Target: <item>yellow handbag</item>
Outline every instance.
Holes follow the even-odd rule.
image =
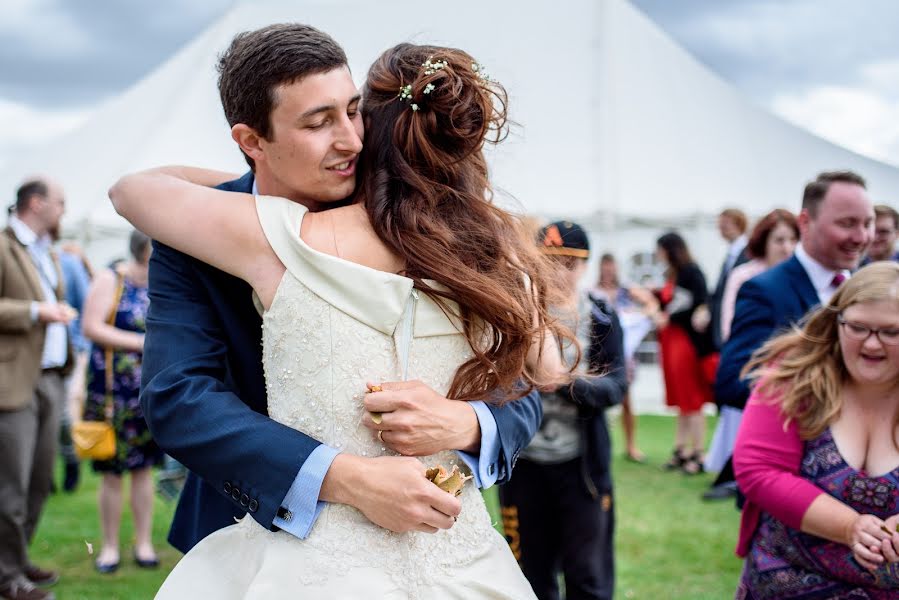
[[[106,391],[105,400],[104,421],[80,421],[72,424],[71,435],[76,454],[82,459],[105,460],[113,458],[116,453],[116,436],[112,421],[114,413],[113,396],[113,350],[110,346],[105,351],[105,387]],[[117,287],[114,294],[112,309],[107,321],[110,325],[114,325],[116,316],[124,285],[122,273],[117,273]]]

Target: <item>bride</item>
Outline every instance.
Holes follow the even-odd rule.
[[[182,167],[163,168],[125,176],[109,192],[117,211],[148,235],[249,282],[263,311],[263,356],[270,416],[346,453],[370,457],[393,454],[361,420],[379,418],[364,412],[362,398],[370,381],[417,379],[457,400],[491,397],[498,402],[513,401],[536,386],[558,384],[567,375],[555,351],[542,351],[548,340],[567,335],[547,319],[548,269],[518,219],[493,205],[482,150],[485,141],[498,142],[506,135],[506,94],[467,53],[456,49],[402,44],[385,52],[371,67],[363,92],[362,116],[368,138],[358,160],[360,186],[351,204],[316,213],[283,198],[211,190],[235,175]],[[469,484],[461,492],[462,511],[451,529],[397,533],[378,527],[352,506],[327,503],[306,540],[264,528],[248,517],[205,538],[178,563],[156,597],[181,598],[197,595],[220,598],[384,598],[462,598],[519,599],[535,597],[502,537],[494,530],[479,491]],[[421,473],[438,466],[468,470],[451,452],[422,458]],[[343,168],[355,168],[355,156]]]

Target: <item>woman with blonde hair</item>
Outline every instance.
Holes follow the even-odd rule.
[[[746,368],[757,381],[746,409],[735,448],[734,465],[739,488],[746,494],[737,553],[747,558],[736,598],[895,598],[899,585],[899,436],[899,264],[879,263],[864,268],[843,284],[828,304],[812,314],[804,326],[771,340],[758,351]]]

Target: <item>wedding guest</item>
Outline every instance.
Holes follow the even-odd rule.
[[[656,292],[660,302],[660,310],[653,315],[658,331],[667,405],[678,409],[675,443],[671,459],[662,466],[667,470],[681,469],[685,474],[697,474],[703,470],[703,454],[705,439],[705,418],[702,412],[703,404],[712,401],[711,381],[713,381],[718,358],[710,330],[700,331],[692,323],[693,312],[707,300],[706,280],[698,266],[694,261],[683,238],[674,231],[660,237],[657,242],[657,258],[667,266],[665,286]]]
[[[709,298],[708,307],[708,315],[702,319],[709,319],[716,350],[720,348],[723,342],[722,327],[722,307],[726,284],[733,269],[745,263],[749,257],[746,251],[748,240],[746,234],[748,223],[747,215],[741,210],[736,208],[727,208],[720,213],[718,219],[718,227],[720,235],[727,243],[726,255],[719,274],[715,289]],[[707,309],[703,308],[698,313],[703,314]]]
[[[596,285],[591,292],[593,296],[608,302],[618,315],[623,331],[627,381],[629,386],[633,383],[636,373],[635,353],[639,344],[652,328],[652,322],[645,314],[640,304],[631,295],[628,289],[622,286],[620,281],[617,262],[612,254],[607,253],[600,256],[599,277]],[[632,408],[629,391],[623,397],[621,403],[621,421],[625,439],[625,456],[628,461],[639,463],[645,462],[645,455],[639,448],[636,441],[637,418]]]
[[[745,282],[738,290],[730,336],[723,348],[715,385],[715,399],[720,408],[730,407],[742,412],[749,394],[749,382],[740,374],[754,352],[775,333],[799,322],[809,310],[829,300],[839,286],[857,266],[871,240],[874,220],[873,207],[866,192],[864,179],[855,173],[847,171],[821,173],[805,187],[797,223],[800,231],[800,240],[792,257]]]
[[[540,600],[559,598],[559,574],[564,576],[566,598],[611,599],[614,591],[613,503],[610,441],[604,410],[620,402],[627,389],[622,331],[618,318],[610,302],[578,291],[578,284],[586,268],[590,250],[587,235],[577,223],[560,221],[546,226],[540,232],[541,250],[555,262],[558,299],[551,312],[576,334],[587,353],[580,357],[576,347],[569,345],[561,349],[568,365],[582,360],[581,377],[572,385],[541,393],[544,417],[540,428],[529,446],[522,451],[515,475],[500,491],[507,537],[526,577]]]
[[[75,492],[80,478],[80,462],[74,450],[71,435],[71,426],[74,419],[80,416],[85,394],[85,381],[90,342],[83,335],[80,316],[90,283],[90,266],[80,247],[69,242],[60,248],[59,261],[65,285],[67,303],[79,313],[69,324],[69,332],[74,354],[74,363],[72,371],[66,381],[66,401],[61,408],[60,452],[65,465],[64,478],[62,487],[65,492]]]
[[[899,212],[890,206],[877,204],[874,208],[875,216],[875,224],[874,237],[862,265],[879,260],[890,260],[899,261],[899,254],[896,250],[896,243],[899,238]]]
[[[25,183],[18,189],[15,210],[0,238],[0,330],[4,340],[0,366],[0,434],[0,595],[11,600],[45,600],[55,595],[36,586],[51,585],[59,579],[57,573],[36,566],[28,559],[28,545],[32,540],[46,499],[50,491],[59,430],[59,409],[65,397],[64,379],[71,367],[71,352],[66,327],[75,313],[64,301],[64,287],[50,233],[58,226],[65,209],[65,198],[60,186],[50,181],[36,178]]]
[[[734,268],[729,276],[722,299],[721,312],[721,330],[723,342],[729,338],[736,302],[737,294],[742,284],[759,274],[783,262],[792,255],[799,238],[799,229],[797,219],[790,211],[783,209],[776,209],[766,215],[757,223],[752,232],[746,250],[751,260]]]
[[[753,259],[733,269],[726,284],[721,308],[721,325],[722,337],[726,341],[728,337],[738,290],[748,280],[789,258],[798,242],[799,230],[795,216],[787,210],[777,209],[764,216],[754,227],[747,246],[747,252]],[[710,488],[701,496],[706,500],[725,499],[736,495],[736,483],[734,478],[731,457],[734,442],[742,413],[741,409],[723,404],[719,409],[719,418],[705,463],[705,470],[719,473]]]
[[[899,264],[883,261],[864,267],[841,286],[828,303],[814,312],[804,326],[770,340],[756,353],[746,369],[757,383],[747,405],[736,444],[734,462],[737,480],[748,501],[743,510],[737,554],[747,559],[736,595],[737,599],[894,598],[899,594],[899,535],[895,526],[899,523],[899,344]]]
[[[153,440],[145,421],[139,400],[142,357],[148,300],[148,265],[152,249],[149,237],[136,230],[130,236],[130,259],[118,265],[115,270],[106,270],[98,274],[91,286],[85,305],[83,319],[84,334],[94,342],[88,367],[87,394],[83,418],[87,421],[102,421],[110,417],[116,434],[116,454],[109,460],[93,460],[93,469],[102,475],[99,497],[99,513],[103,544],[95,562],[96,571],[105,574],[116,572],[120,564],[119,531],[122,509],[122,477],[127,471],[131,477],[130,500],[135,529],[134,560],[139,567],[154,568],[159,564],[152,542],[153,484],[151,467],[162,461],[162,452]]]

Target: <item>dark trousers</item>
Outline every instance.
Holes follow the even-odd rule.
[[[727,484],[735,481],[735,476],[733,468],[733,456],[731,455],[718,474],[711,487]]]
[[[19,410],[0,411],[0,588],[21,575],[28,562],[27,547],[33,537],[45,501],[49,493],[57,444],[59,425],[59,411],[65,395],[63,378],[58,372],[46,371],[39,378],[32,400]]]
[[[595,498],[588,492],[581,470],[580,459],[554,465],[542,465],[523,459],[518,461],[512,479],[500,488],[503,519],[507,540],[525,575],[539,600],[559,600],[558,573],[564,574],[566,600],[582,600],[611,599],[614,591],[614,557],[613,546],[614,510],[611,493]]]

